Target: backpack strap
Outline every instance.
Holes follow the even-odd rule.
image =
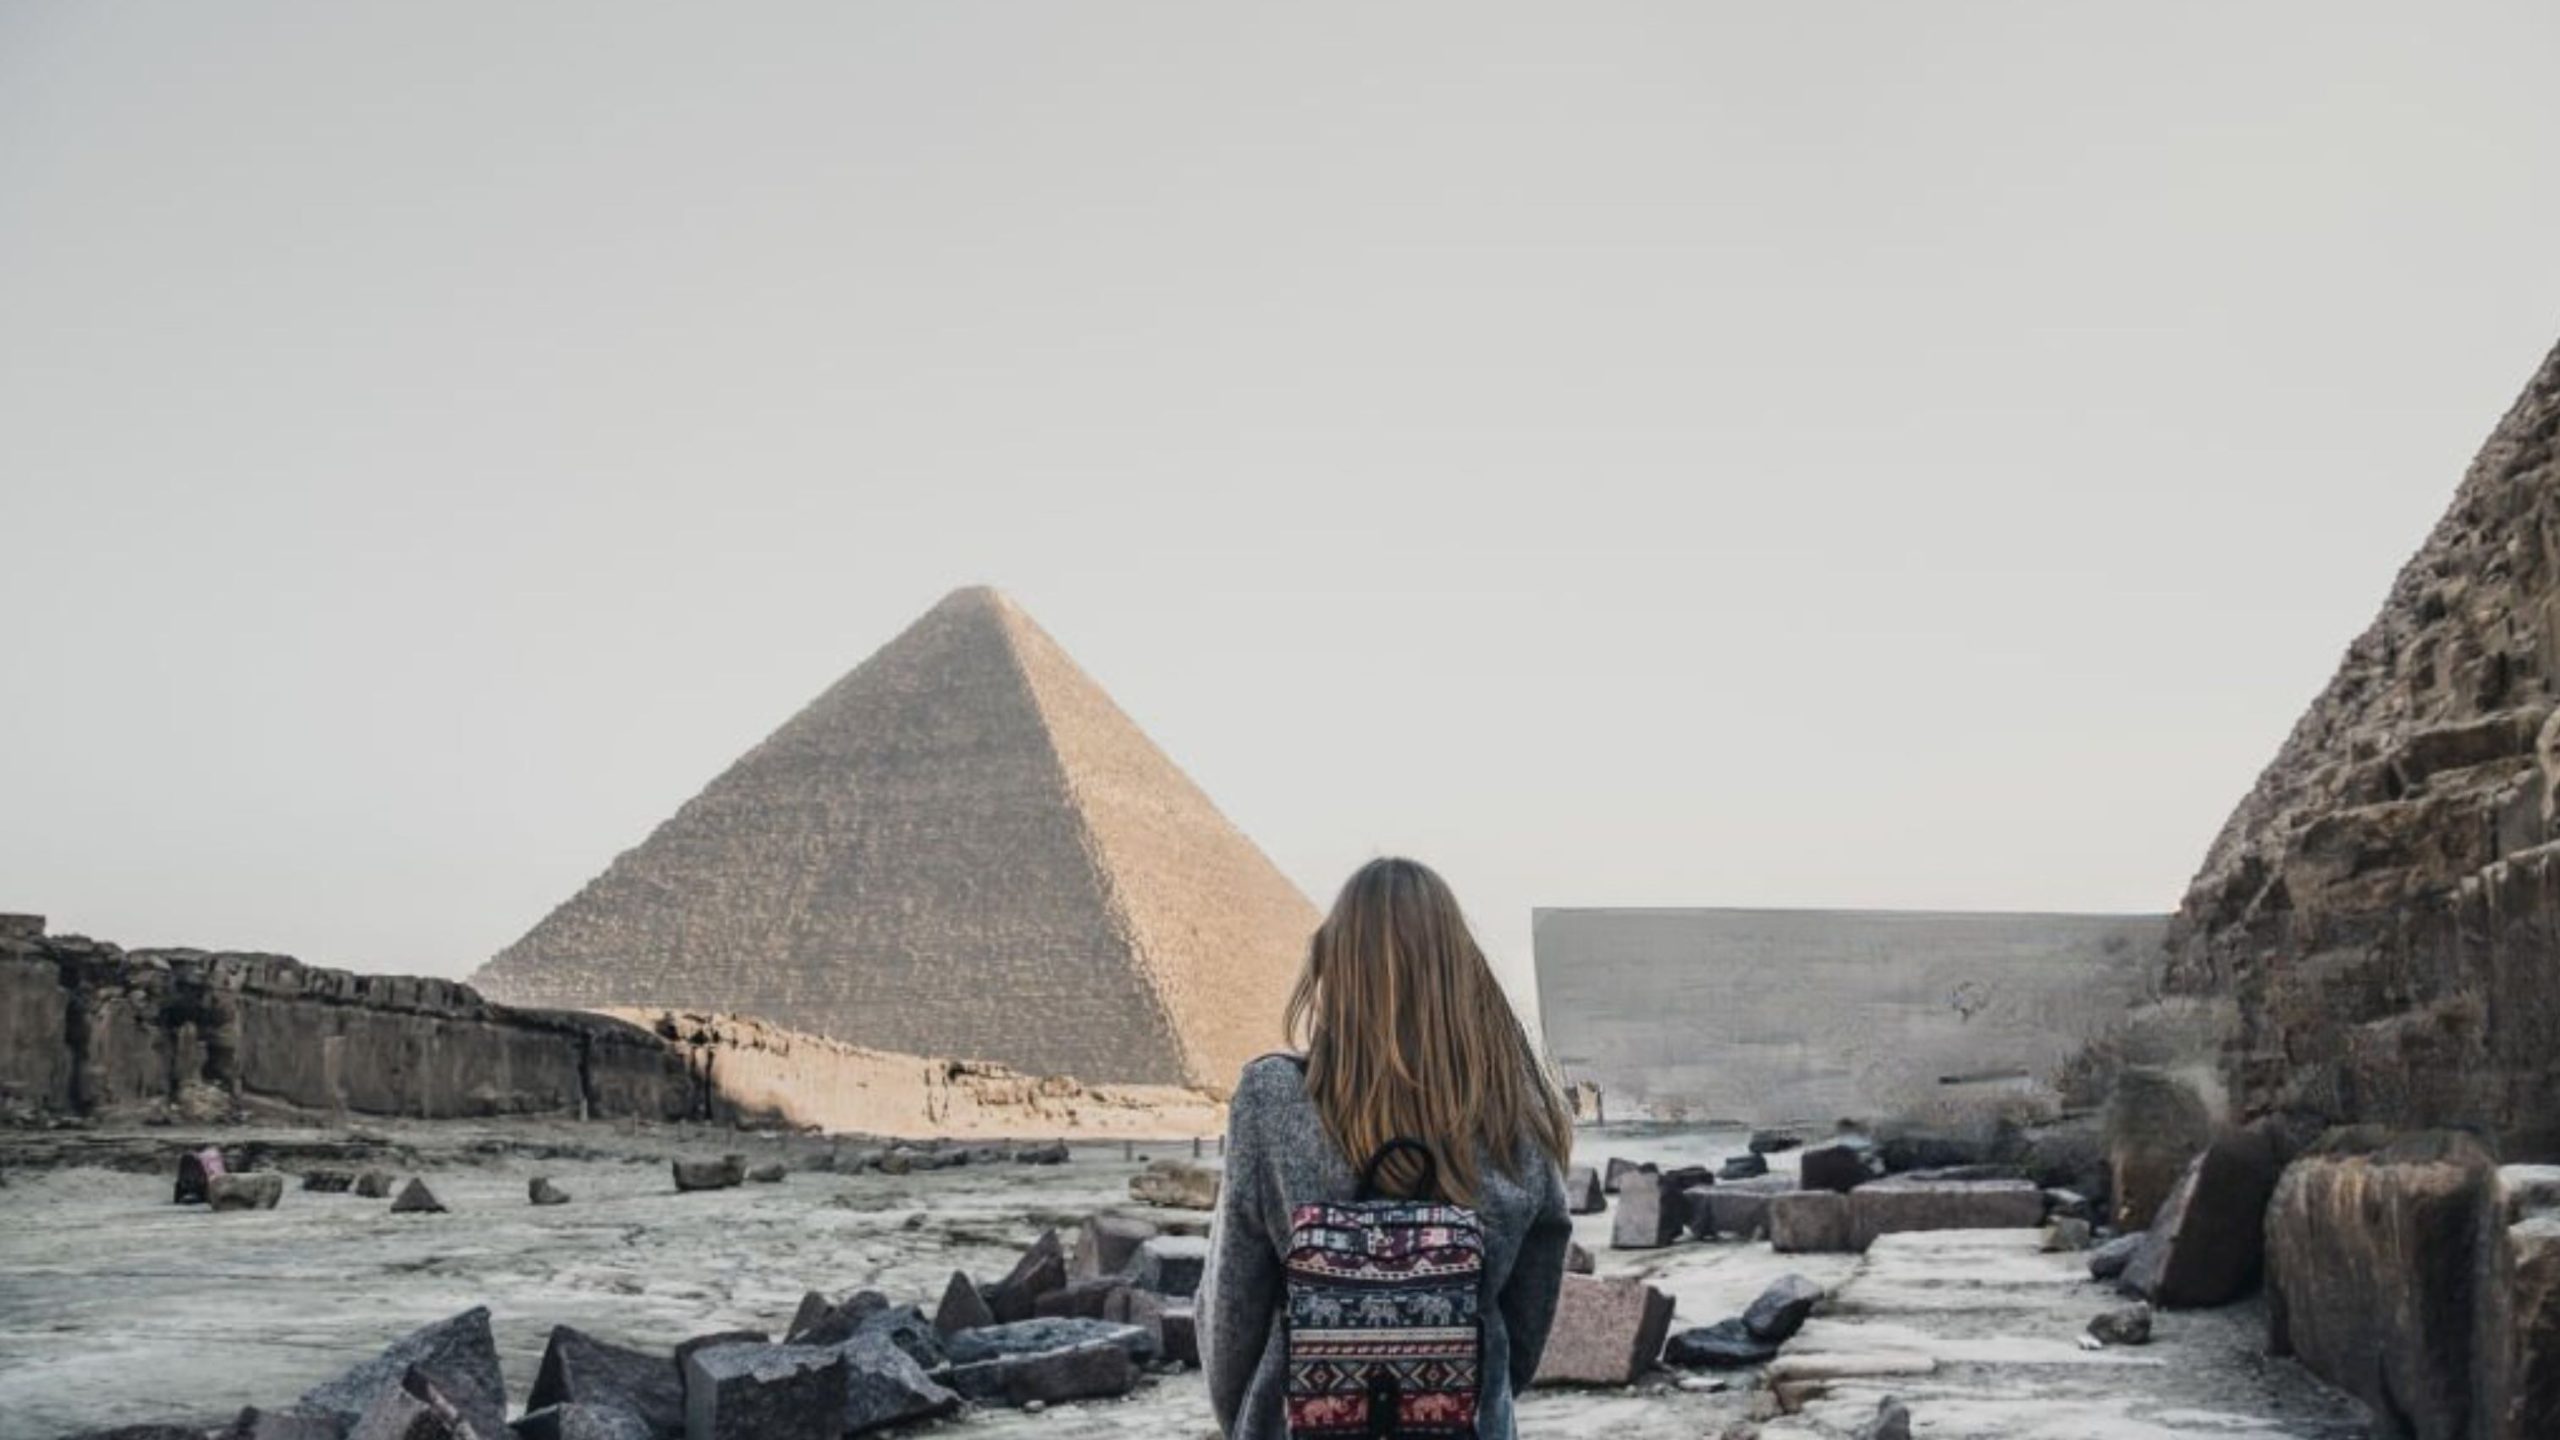
[[[1399,1137],[1384,1142],[1371,1156],[1362,1170],[1357,1200],[1367,1201],[1379,1198],[1378,1181],[1380,1170],[1388,1157],[1399,1151],[1410,1151],[1421,1156],[1422,1172],[1418,1195],[1438,1194],[1439,1188],[1436,1157],[1428,1145],[1416,1139]]]

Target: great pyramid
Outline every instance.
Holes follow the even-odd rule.
[[[641,1006],[740,1012],[869,1047],[1000,1062],[1028,1072],[1111,1081],[1230,1086],[1244,1061],[1279,1044],[1282,1007],[1317,919],[1311,904],[1019,607],[990,588],[956,591],[751,751],[472,979],[506,1003],[572,1007]]]

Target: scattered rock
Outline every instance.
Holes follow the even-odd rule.
[[[1606,1208],[1605,1192],[1598,1172],[1590,1166],[1576,1165],[1568,1170],[1564,1181],[1568,1213],[1576,1215],[1598,1213]]]
[[[1752,1303],[1741,1318],[1741,1323],[1751,1336],[1774,1345],[1792,1338],[1826,1294],[1822,1287],[1801,1275],[1789,1274],[1772,1283]]]
[[[708,1333],[690,1338],[678,1344],[673,1353],[672,1359],[680,1377],[684,1374],[687,1358],[699,1351],[724,1345],[770,1345],[773,1338],[762,1331],[746,1330],[733,1330]]]
[[[974,1363],[955,1363],[945,1377],[953,1390],[982,1403],[1043,1407],[1068,1401],[1123,1396],[1135,1386],[1138,1370],[1127,1348],[1104,1341],[1095,1341],[1061,1348],[998,1356]]]
[[[1013,1162],[1020,1164],[1046,1166],[1066,1163],[1070,1157],[1069,1149],[1064,1141],[1054,1141],[1047,1144],[1018,1149],[1012,1153]]]
[[[699,1160],[677,1159],[671,1162],[674,1185],[679,1193],[733,1188],[744,1183],[745,1171],[743,1156],[728,1155],[716,1160]]]
[[[283,1195],[283,1176],[275,1172],[214,1174],[207,1182],[205,1198],[213,1211],[228,1211],[275,1208]]]
[[[1831,1142],[1805,1149],[1799,1161],[1799,1186],[1806,1190],[1827,1190],[1845,1193],[1883,1176],[1886,1172],[1882,1157],[1873,1143],[1860,1136],[1844,1136]]]
[[[2117,1236],[2098,1245],[2088,1253],[2088,1268],[2093,1278],[2101,1280],[2115,1279],[2126,1269],[2147,1238],[2146,1234],[2138,1233]]]
[[[429,1214],[446,1213],[447,1208],[424,1184],[422,1179],[413,1177],[401,1191],[390,1207],[392,1214]]]
[[[1203,1237],[1157,1236],[1141,1243],[1129,1268],[1129,1281],[1139,1288],[1162,1295],[1189,1299],[1197,1293],[1209,1256],[1209,1241]]]
[[[850,1391],[849,1366],[845,1356],[828,1347],[725,1345],[699,1349],[688,1356],[684,1376],[688,1440],[837,1440],[843,1428]]]
[[[1876,1415],[1856,1432],[1856,1440],[1912,1440],[1911,1419],[1908,1407],[1896,1398],[1887,1397],[1880,1401]]]
[[[1129,1280],[1121,1276],[1100,1276],[1084,1279],[1071,1280],[1063,1287],[1040,1295],[1034,1303],[1034,1318],[1058,1317],[1107,1318],[1109,1305],[1113,1297],[1133,1288]]]
[[[350,1192],[354,1183],[354,1177],[350,1172],[335,1170],[316,1170],[305,1173],[301,1188],[307,1192],[338,1194]]]
[[[183,1153],[179,1158],[172,1203],[183,1204],[206,1202],[210,1180],[226,1173],[227,1167],[223,1153],[217,1146]]]
[[[1718,1179],[1729,1182],[1761,1177],[1770,1174],[1770,1168],[1764,1155],[1755,1151],[1727,1158],[1720,1167]]]
[[[1128,1183],[1131,1197],[1144,1203],[1171,1208],[1215,1210],[1221,1176],[1216,1169],[1189,1161],[1167,1158],[1154,1160]]]
[[[959,1331],[995,1324],[995,1318],[973,1279],[964,1272],[955,1270],[948,1283],[933,1320],[933,1327],[938,1334],[947,1337]]]
[[[1678,1239],[1688,1215],[1682,1197],[1704,1172],[1696,1172],[1696,1176],[1667,1174],[1648,1166],[1626,1172],[1620,1179],[1618,1204],[1612,1222],[1611,1246],[1617,1249],[1659,1248]]]
[[[1565,1277],[1547,1347],[1534,1380],[1536,1384],[1626,1385],[1652,1365],[1661,1353],[1675,1304],[1669,1295],[1632,1277],[1597,1278],[1567,1273]]]
[[[992,1359],[1071,1348],[1093,1343],[1110,1343],[1128,1351],[1134,1361],[1154,1358],[1153,1340],[1144,1330],[1134,1325],[1081,1318],[1047,1318],[997,1324],[955,1334],[947,1342],[948,1358],[953,1365],[977,1364]]]
[[[2069,1217],[2058,1217],[2048,1221],[2044,1228],[2040,1249],[2047,1253],[2070,1253],[2088,1249],[2092,1241],[2092,1228],[2087,1220]]]
[[[562,1404],[531,1410],[511,1424],[516,1440],[662,1440],[683,1434],[681,1420],[674,1431],[658,1431],[632,1413],[609,1406],[588,1404]]]
[[[1685,1330],[1672,1335],[1662,1349],[1663,1363],[1684,1368],[1732,1369],[1765,1364],[1779,1353],[1779,1344],[1753,1335],[1741,1319],[1726,1319],[1712,1325]]]
[[[603,1341],[573,1327],[559,1326],[551,1332],[525,1407],[532,1411],[557,1406],[606,1407],[629,1413],[657,1435],[680,1435],[686,1422],[681,1375],[671,1358]]]
[[[424,1378],[481,1437],[497,1437],[503,1429],[507,1402],[487,1308],[472,1309],[402,1337],[379,1355],[304,1393],[297,1408],[331,1417],[341,1424],[352,1427],[387,1391],[398,1389],[412,1369]]]
[[[994,1319],[1001,1323],[1027,1320],[1035,1313],[1036,1300],[1041,1296],[1066,1284],[1066,1260],[1063,1246],[1056,1230],[1048,1230],[1026,1251],[1009,1274],[983,1293]]]
[[[533,1176],[528,1183],[528,1194],[530,1203],[535,1206],[554,1206],[568,1204],[571,1198],[568,1193],[557,1186],[546,1176]]]
[[[1771,1247],[1781,1253],[1846,1252],[1853,1249],[1849,1196],[1835,1191],[1824,1189],[1784,1192],[1767,1198],[1766,1221]]]
[[[1883,1234],[1950,1229],[2033,1229],[2043,1224],[2044,1204],[2041,1190],[2028,1180],[1932,1181],[1900,1177],[1860,1186],[1847,1195],[1851,1247],[1862,1252]]]
[[[842,1433],[853,1435],[951,1413],[960,1407],[961,1396],[931,1377],[922,1363],[882,1330],[872,1328],[833,1347],[847,1365]]]
[[[413,1367],[380,1391],[349,1431],[348,1440],[481,1440],[482,1435],[428,1376]]]
[[[2254,1127],[2215,1139],[2192,1163],[2156,1214],[2147,1239],[2119,1279],[2122,1288],[2164,1307],[2202,1307],[2230,1303],[2255,1289],[2263,1267],[2267,1207],[2284,1164],[2272,1131]]]
[[[387,1172],[376,1170],[368,1170],[358,1175],[353,1192],[361,1198],[378,1199],[390,1198],[395,1177]]]
[[[890,1303],[885,1294],[867,1289],[853,1293],[839,1303],[818,1292],[806,1292],[784,1335],[784,1345],[831,1346],[851,1337],[865,1321],[889,1309]]]
[[[1088,1215],[1079,1228],[1069,1264],[1070,1279],[1089,1279],[1123,1274],[1141,1244],[1162,1232],[1156,1223],[1140,1217],[1106,1214]]]
[[[2108,1311],[2092,1319],[2087,1327],[2087,1334],[2106,1346],[2140,1346],[2150,1342],[2153,1325],[2153,1312],[2150,1304],[2139,1302]]]

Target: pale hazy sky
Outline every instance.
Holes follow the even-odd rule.
[[[461,973],[516,936],[771,728],[957,584],[1006,587],[1311,894],[1380,849],[1444,867],[1517,976],[1532,906],[1615,903],[2161,910],[2447,500],[2465,461],[2560,329],[2560,9],[2541,3],[1428,6],[98,5],[0,3],[0,904],[124,942],[264,947],[364,968]]]

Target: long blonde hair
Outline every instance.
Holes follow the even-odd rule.
[[[1484,1157],[1515,1180],[1532,1147],[1544,1163],[1562,1166],[1570,1155],[1572,1119],[1545,1058],[1532,1043],[1468,928],[1453,892],[1435,871],[1410,859],[1386,858],[1367,863],[1348,880],[1314,938],[1285,1012],[1288,1035],[1307,1055],[1307,1089],[1328,1133],[1356,1168],[1391,1138],[1418,1139],[1436,1158],[1440,1195],[1459,1204],[1473,1204],[1478,1196]],[[1410,1196],[1422,1179],[1421,1161],[1400,1151],[1382,1169],[1383,1189]]]

